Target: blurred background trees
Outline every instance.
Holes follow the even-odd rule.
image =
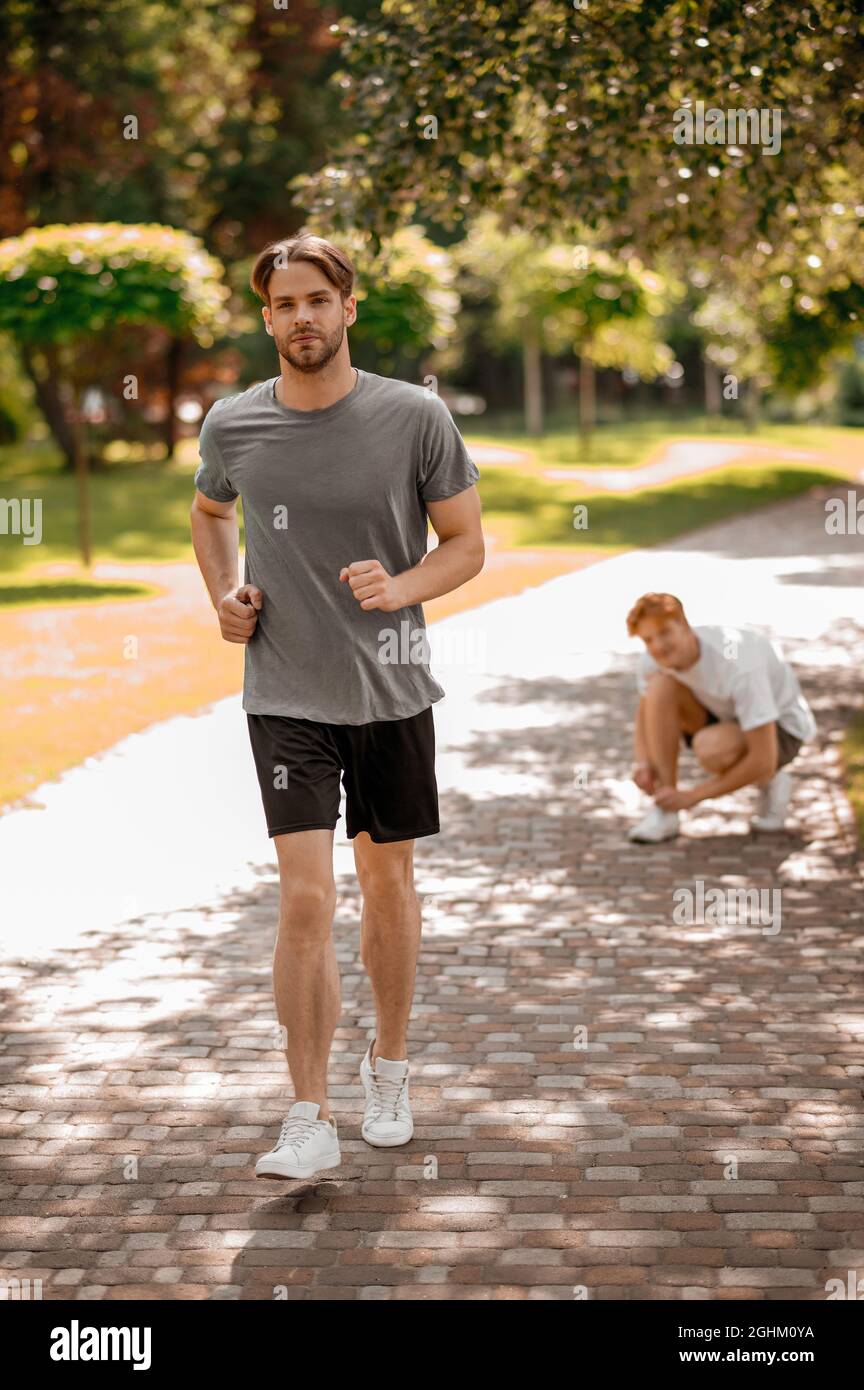
[[[350,336],[357,363],[418,382],[433,376],[455,398],[490,415],[521,403],[526,428],[536,436],[553,410],[573,409],[587,455],[594,421],[632,411],[704,410],[709,417],[820,414],[858,422],[864,268],[861,233],[864,165],[859,122],[864,86],[857,7],[837,0],[798,13],[774,6],[642,0],[578,8],[562,0],[435,3],[296,0],[187,4],[180,0],[111,0],[96,9],[77,0],[18,0],[0,9],[0,238],[8,246],[34,228],[154,223],[192,236],[218,266],[231,295],[209,341],[160,315],[128,320],[112,296],[111,322],[88,333],[72,404],[69,353],[61,370],[53,329],[74,297],[56,267],[28,284],[30,322],[52,326],[40,342],[15,315],[0,325],[0,440],[49,429],[69,461],[84,398],[96,458],[171,458],[178,438],[195,432],[214,397],[276,372],[277,363],[247,283],[251,261],[266,240],[308,228],[348,246],[358,267],[359,319]],[[752,146],[675,144],[674,113],[702,99],[709,106],[780,110],[782,139],[775,155]],[[119,375],[139,379],[137,403],[118,395]]]

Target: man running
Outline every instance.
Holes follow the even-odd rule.
[[[783,830],[791,791],[791,776],[784,769],[817,728],[794,673],[775,643],[751,629],[720,626],[689,626],[680,600],[668,593],[645,593],[627,616],[627,630],[646,644],[636,673],[640,697],[634,733],[635,766],[632,780],[654,799],[654,806],[628,834],[634,842],[660,842],[679,834],[679,811],[755,783],[760,789],[759,805],[750,825],[757,831]],[[677,787],[678,750],[682,736],[710,777],[687,790]]]
[[[275,841],[280,877],[280,912],[273,965],[275,1003],[295,1098],[273,1149],[257,1161],[257,1176],[305,1179],[342,1161],[327,1096],[328,1057],[341,1012],[339,972],[331,934],[336,899],[332,854],[343,777],[347,823],[362,895],[361,954],[375,996],[376,1032],[359,1069],[365,1095],[363,1138],[376,1148],[406,1144],[413,1134],[408,1085],[407,1034],[422,924],[412,869],[414,838],[439,833],[433,706],[445,693],[429,671],[423,602],[453,591],[480,572],[485,558],[477,483],[480,475],[443,400],[422,387],[351,367],[346,331],[357,319],[353,264],[337,246],[310,234],[267,245],[254,264],[251,281],[279,356],[280,374],[215,404],[203,423],[191,518],[194,550],[226,641],[245,644],[243,702],[270,837]],[[242,496],[245,531],[245,582],[238,586],[236,496]],[[429,519],[440,542],[427,556]]]

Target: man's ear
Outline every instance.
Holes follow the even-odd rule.
[[[273,330],[271,324],[268,319],[269,311],[268,306],[262,306],[262,316],[264,319],[266,331],[271,336],[273,336]]]

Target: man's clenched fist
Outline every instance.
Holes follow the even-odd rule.
[[[399,590],[398,582],[386,571],[378,560],[365,560],[351,563],[340,571],[339,578],[340,582],[348,582],[355,598],[364,610],[378,609],[387,612],[395,611],[406,606],[405,598]]]
[[[225,595],[217,606],[217,610],[222,636],[226,641],[246,644],[256,629],[258,613],[263,603],[263,595],[260,589],[253,585],[245,584]]]

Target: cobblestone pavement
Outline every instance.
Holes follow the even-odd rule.
[[[84,1299],[824,1299],[826,1280],[864,1269],[862,873],[836,759],[839,729],[860,701],[861,606],[859,541],[825,537],[818,497],[683,540],[660,554],[622,557],[474,613],[494,648],[509,647],[503,675],[447,679],[440,726],[442,834],[417,842],[417,885],[424,902],[424,930],[411,1039],[415,1140],[398,1151],[371,1150],[360,1138],[359,1064],[372,1025],[370,989],[359,965],[357,885],[340,870],[336,936],[343,981],[343,1014],[330,1070],[345,1165],[317,1182],[279,1184],[254,1179],[254,1158],[271,1144],[287,1105],[284,1063],[274,1044],[269,971],[278,895],[272,864],[261,864],[259,887],[221,902],[123,922],[4,962],[2,1277],[42,1281],[42,1297]],[[818,716],[819,739],[794,765],[793,821],[784,835],[747,835],[747,792],[690,817],[680,840],[657,848],[630,846],[625,837],[636,795],[627,782],[633,648],[620,640],[623,596],[687,574],[698,621],[712,621],[724,601],[731,620],[776,621]],[[698,886],[766,892],[773,920],[679,923],[677,905]],[[596,669],[579,668],[584,632],[600,641],[604,604],[611,646]],[[164,848],[154,839],[140,848],[155,876]],[[87,862],[69,895],[87,893]]]

